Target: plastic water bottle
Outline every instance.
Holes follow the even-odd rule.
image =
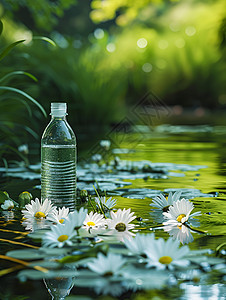
[[[74,211],[76,202],[76,136],[66,120],[67,110],[67,103],[51,103],[51,120],[44,131],[41,141],[41,197],[43,200],[48,199],[58,207],[64,206],[69,208]]]

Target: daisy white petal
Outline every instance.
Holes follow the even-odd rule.
[[[97,258],[93,259],[93,261],[87,263],[88,268],[94,272],[99,274],[100,275],[105,275],[103,276],[111,275],[115,275],[119,274],[121,269],[126,262],[126,258],[125,260],[121,255],[110,253],[108,253],[106,257],[103,253],[98,253]]]
[[[38,200],[40,199],[36,198],[34,202],[32,199],[30,204],[25,205],[25,210],[22,210],[23,217],[26,218],[30,219],[31,218],[46,218],[48,215],[49,214],[53,213],[56,208],[51,202],[50,200],[46,199],[45,198],[44,202]]]
[[[8,210],[8,211],[13,209],[14,208],[14,204],[13,201],[9,200],[5,200],[3,204],[2,203],[1,208],[4,210]]]
[[[65,223],[70,223],[70,226],[72,226],[72,228],[78,229],[82,226],[85,219],[88,211],[82,207],[79,211],[75,210],[75,211],[69,213],[67,219],[66,218]]]
[[[46,233],[43,237],[42,243],[43,247],[47,247],[51,248],[58,247],[60,248],[64,246],[65,245],[67,245],[71,246],[72,245],[72,241],[71,240],[76,234],[76,233],[70,223],[60,224],[60,223],[55,226],[52,226],[50,231]]]
[[[170,205],[168,212],[163,212],[163,214],[166,220],[167,221],[162,224],[167,225],[174,225],[178,224],[180,225],[188,221],[190,216],[191,217],[192,217],[200,215],[202,213],[198,212],[194,213],[191,215],[191,211],[195,208],[194,207],[193,203],[188,200],[183,198],[183,199],[175,201],[171,207]]]
[[[163,227],[164,231],[168,232],[170,236],[172,236],[173,239],[177,239],[178,240],[183,244],[187,244],[193,241],[194,239],[191,233],[189,228],[188,228],[184,225],[179,225],[181,226],[175,225],[167,225]]]
[[[126,211],[125,207],[123,210],[119,209],[115,212],[111,211],[110,213],[111,219],[107,219],[106,222],[107,220],[108,229],[110,229],[111,233],[111,234],[115,235],[122,241],[126,239],[130,239],[133,236],[135,236],[135,234],[131,233],[129,230],[134,228],[136,226],[134,224],[130,224],[136,217],[133,212],[131,214],[130,209],[127,209]]]
[[[107,197],[95,197],[95,201],[100,207],[100,203],[101,204],[105,207],[110,210],[111,209],[115,206],[117,201],[116,199],[112,199],[112,197],[111,197],[107,199],[105,198]]]
[[[134,254],[136,254],[140,255],[144,254],[146,250],[148,250],[151,246],[155,237],[155,235],[151,233],[152,234],[140,234],[138,233],[135,237],[135,238],[128,240],[124,240],[124,243],[129,250]]]
[[[92,210],[89,214],[87,214],[85,219],[83,223],[83,226],[87,229],[91,228],[91,227],[95,229],[104,226],[106,223],[106,221],[103,215],[95,212],[94,214]]]
[[[153,201],[150,205],[156,208],[166,212],[169,208],[175,201],[179,200],[179,199],[181,195],[181,191],[178,191],[173,194],[172,193],[171,191],[168,196],[169,197],[165,197],[161,194],[153,199]]]
[[[189,249],[187,246],[183,246],[179,249],[179,243],[181,243],[177,240],[172,240],[174,239],[170,238],[166,241],[163,241],[165,240],[161,238],[157,240],[154,240],[151,247],[145,252],[148,258],[148,262],[147,267],[155,267],[158,269],[165,269],[167,266],[170,270],[174,268],[174,266],[187,267],[190,263],[188,259],[186,259],[187,254],[189,253]]]
[[[62,224],[68,216],[69,212],[69,208],[62,207],[57,210],[57,209],[52,212],[52,213],[47,216],[47,220],[51,221],[55,223],[60,223]]]

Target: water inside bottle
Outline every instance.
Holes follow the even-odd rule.
[[[70,208],[70,210],[75,210],[76,198],[76,147],[73,145],[42,145],[42,158],[41,181],[42,187],[41,196],[43,200],[48,199],[52,201],[56,206],[60,207],[65,206]]]

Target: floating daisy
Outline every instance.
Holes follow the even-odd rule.
[[[43,203],[37,198],[36,197],[35,201],[31,200],[31,204],[29,204],[25,205],[26,210],[22,210],[23,217],[26,218],[30,219],[31,218],[37,218],[37,219],[41,218],[45,218],[51,214],[56,210],[56,209],[55,205],[54,207],[50,200],[46,199]]]
[[[120,272],[123,266],[126,262],[126,258],[125,260],[121,255],[115,254],[109,252],[106,257],[103,253],[98,253],[97,258],[93,259],[93,261],[87,263],[88,268],[94,272],[98,274],[103,276],[107,276],[118,275]]]
[[[181,191],[178,191],[173,194],[172,193],[171,191],[168,196],[169,197],[165,197],[161,194],[153,199],[153,201],[150,205],[158,209],[160,209],[164,212],[167,212],[169,208],[175,201],[179,200],[179,199],[181,195]]]
[[[69,213],[67,219],[66,218],[65,223],[69,223],[72,228],[77,230],[78,229],[82,226],[85,219],[88,211],[82,207],[79,211],[75,210],[75,211]]]
[[[98,204],[99,207],[100,205],[104,206],[105,209],[105,206],[108,210],[112,209],[116,204],[117,200],[116,199],[112,199],[112,197],[111,197],[107,199],[105,198],[107,197],[95,197],[95,201],[97,205]]]
[[[47,247],[51,248],[58,247],[60,248],[64,246],[65,245],[71,246],[72,245],[72,241],[71,240],[76,234],[76,232],[68,221],[68,223],[65,222],[65,224],[57,224],[56,226],[52,226],[50,231],[46,233],[43,237],[42,242],[43,247]]]
[[[111,143],[109,140],[101,140],[100,142],[100,146],[104,148],[105,150],[109,150]]]
[[[47,220],[51,221],[55,223],[62,223],[60,224],[64,223],[65,220],[68,216],[69,212],[69,208],[61,207],[63,208],[56,209],[51,215],[47,216]]]
[[[13,209],[14,208],[14,204],[13,201],[9,200],[5,200],[3,204],[2,203],[1,208],[4,210],[8,210],[9,211]]]
[[[193,218],[194,216],[198,216],[202,213],[200,212],[196,212],[192,214],[191,215],[191,211],[194,209],[194,205],[189,200],[185,199],[181,199],[174,202],[172,206],[169,207],[169,211],[167,212],[163,212],[163,214],[166,220],[167,221],[162,223],[165,225],[181,225],[189,220],[189,218]]]
[[[183,244],[187,244],[193,241],[194,239],[191,233],[189,228],[188,228],[184,225],[167,225],[163,227],[164,231],[168,232],[170,236],[172,236],[173,239],[177,239],[178,240]]]
[[[142,255],[146,253],[144,252],[150,248],[152,244],[154,239],[155,239],[155,235],[153,233],[149,234],[142,234],[138,233],[133,239],[125,240],[124,243],[129,250],[134,254],[138,255]]]
[[[178,240],[174,240],[170,238],[166,241],[165,242],[163,238],[161,238],[157,240],[154,240],[150,249],[146,250],[146,254],[148,258],[148,262],[147,267],[155,267],[158,269],[164,269],[167,267],[172,270],[175,266],[183,267],[187,267],[190,263],[188,259],[184,257],[189,253],[189,249],[188,246],[182,246],[180,249],[179,246],[180,242]]]
[[[132,215],[134,215],[134,212],[131,213],[129,208],[126,211],[125,207],[123,210],[119,209],[115,212],[111,211],[110,212],[111,219],[107,219],[108,230],[109,228],[111,233],[111,234],[115,235],[120,239],[118,240],[124,241],[125,239],[129,239],[133,236],[135,236],[135,234],[131,233],[129,230],[134,228],[136,226],[133,224],[128,224],[132,221],[137,217]]]
[[[106,223],[106,221],[103,215],[98,213],[93,213],[93,211],[92,211],[88,214],[87,214],[85,219],[83,223],[83,228],[84,226],[87,230],[91,228],[94,229],[98,229],[96,228],[103,227]]]

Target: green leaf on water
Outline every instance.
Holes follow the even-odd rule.
[[[14,250],[7,252],[7,256],[12,257],[17,259],[26,260],[30,260],[41,259],[47,256],[43,253],[40,251],[33,249],[28,249],[30,250],[24,249],[26,250]]]

